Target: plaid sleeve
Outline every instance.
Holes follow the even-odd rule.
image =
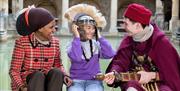
[[[21,77],[20,73],[22,64],[23,62],[24,56],[25,52],[24,54],[24,49],[20,40],[16,40],[15,42],[15,46],[13,51],[11,64],[9,73],[12,81],[13,83],[16,87],[17,88],[18,88],[24,85],[24,84]]]

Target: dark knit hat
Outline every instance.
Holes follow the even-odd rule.
[[[147,25],[150,23],[150,19],[152,14],[152,12],[144,6],[139,4],[134,3],[127,6],[129,7],[125,10],[124,15],[126,17],[134,21]]]
[[[52,14],[47,10],[43,8],[30,8],[32,9],[28,9],[23,13],[18,16],[16,23],[16,28],[18,33],[23,36],[29,35],[33,32],[34,32],[48,24],[53,20],[54,20],[54,18]]]

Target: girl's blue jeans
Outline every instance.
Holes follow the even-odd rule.
[[[75,79],[74,78],[73,83],[70,87],[69,86],[67,91],[104,91],[104,89],[102,81],[96,80],[79,80]]]

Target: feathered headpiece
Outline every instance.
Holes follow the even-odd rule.
[[[97,25],[96,27],[104,28],[106,25],[107,24],[106,21],[105,17],[98,11],[100,10],[97,10],[95,6],[87,5],[89,4],[79,4],[75,5],[69,8],[65,13],[64,17],[67,19],[68,19],[69,22],[74,22],[75,21],[75,17],[80,14],[85,14],[93,18],[95,21]]]

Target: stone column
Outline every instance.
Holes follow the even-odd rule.
[[[20,10],[23,9],[23,0],[19,0],[19,8]]]
[[[162,1],[160,0],[156,0],[156,13],[163,13],[163,8]]]
[[[168,30],[166,29],[165,28],[164,23],[165,25],[164,20],[163,8],[162,1],[160,0],[156,0],[156,10],[154,20],[159,27],[161,28],[159,29],[161,29],[165,30],[163,29]]]
[[[111,4],[110,17],[110,31],[108,32],[117,32],[117,25],[116,27],[117,23],[117,9],[118,5],[117,7],[118,3],[118,0],[111,0]]]
[[[0,40],[6,40],[7,38],[7,25],[6,27],[7,23],[8,11],[8,0],[0,0],[0,4],[1,2],[0,7]]]
[[[65,33],[69,32],[68,23],[68,21],[64,18],[64,14],[65,12],[69,7],[69,0],[62,0],[62,26],[60,31],[61,33]]]
[[[24,0],[17,0],[19,1],[15,0],[12,0],[12,13],[15,15],[21,10],[23,9],[23,4],[24,6],[23,1]]]
[[[21,10],[24,8],[24,2],[25,1],[21,0],[16,1],[18,0],[12,0],[12,6],[13,14],[15,15]]]
[[[170,29],[170,30],[172,33],[177,30],[177,29],[179,25],[179,20],[180,22],[179,17],[179,0],[171,0],[173,1],[172,5],[173,3],[172,8],[172,17],[170,21],[170,27],[169,25]]]
[[[8,0],[0,0],[0,11],[2,11],[3,9],[3,11],[6,16],[8,15]]]

